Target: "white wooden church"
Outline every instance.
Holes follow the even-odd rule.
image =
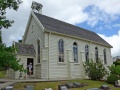
[[[107,66],[112,64],[111,49],[113,47],[98,35],[95,32],[87,30],[77,26],[58,20],[42,14],[42,5],[36,2],[33,2],[31,7],[32,9],[26,28],[23,39],[23,43],[18,43],[16,42],[14,43],[17,48],[16,53],[16,57],[21,60],[20,63],[24,65],[24,68],[26,68],[30,62],[33,66],[32,71],[33,71],[31,77],[35,78],[44,79],[66,79],[79,78],[83,78],[85,77],[83,63],[88,60],[92,59],[96,61],[100,58],[103,62],[104,65]],[[15,72],[11,69],[10,68],[8,72],[8,76],[9,78],[18,79],[21,74],[21,78],[23,78],[29,74],[27,72],[26,74],[19,72]]]

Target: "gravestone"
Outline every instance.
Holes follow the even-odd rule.
[[[64,84],[68,87],[66,88],[75,88],[76,86],[72,83],[68,82]]]
[[[82,87],[84,86],[80,83],[76,82],[72,83],[77,87]]]
[[[68,90],[66,86],[64,85],[58,85],[58,90]]]
[[[34,90],[34,87],[32,86],[27,85],[29,86],[24,86],[24,90]]]
[[[91,88],[89,89],[85,89],[88,90],[101,90],[98,88]]]
[[[4,89],[7,90],[14,90],[13,86],[8,86]]]
[[[110,89],[107,85],[103,85],[99,88],[105,90],[110,90]]]

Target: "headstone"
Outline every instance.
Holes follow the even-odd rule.
[[[44,88],[46,89],[41,89],[44,90],[54,90],[51,88]]]
[[[8,86],[4,89],[7,90],[14,90],[13,87],[14,86]]]
[[[98,88],[92,88],[90,89],[85,89],[88,90],[101,90]]]
[[[80,83],[76,82],[72,83],[77,87],[82,87],[84,86]]]
[[[99,88],[105,90],[110,90],[110,89],[107,85],[103,85]]]
[[[34,87],[32,86],[24,86],[24,90],[34,90]]]
[[[64,84],[68,87],[66,88],[75,88],[76,86],[72,83],[68,82]]]
[[[58,85],[58,90],[68,90],[66,86],[64,85]]]

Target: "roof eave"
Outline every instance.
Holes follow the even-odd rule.
[[[56,32],[45,29],[44,30],[45,32],[50,33],[57,34],[70,37],[79,39],[85,41],[86,41],[97,44],[105,46],[110,48],[114,48],[110,45],[107,45],[93,41],[82,38],[70,35],[61,33]]]

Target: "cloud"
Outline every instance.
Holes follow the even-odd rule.
[[[120,27],[120,24],[114,24],[113,27]]]
[[[119,30],[117,35],[115,35],[108,37],[104,35],[100,34],[97,34],[100,36],[113,46],[112,50],[111,48],[112,55],[113,57],[118,56],[120,56],[120,30]]]
[[[93,27],[99,23],[100,21],[107,22],[107,23],[112,21],[113,20],[117,19],[119,17],[116,15],[120,15],[120,4],[119,0],[56,0],[34,0],[37,2],[42,4],[43,6],[42,14],[43,13],[45,15],[62,20],[69,23],[75,24],[84,23],[82,22],[87,22],[89,25]],[[7,18],[11,20],[14,20],[15,22],[12,27],[7,30],[5,29],[2,30],[3,42],[7,44],[9,47],[13,41],[17,41],[22,38],[23,35],[26,27],[30,12],[31,12],[31,8],[32,0],[23,0],[23,2],[20,6],[17,12],[12,10],[7,9]],[[91,7],[89,6],[93,6],[90,11],[85,12],[87,8]]]
[[[94,4],[97,6],[102,10],[109,14],[120,15],[120,11],[119,13],[120,9],[120,1],[118,0],[101,0],[101,2],[97,3]]]

